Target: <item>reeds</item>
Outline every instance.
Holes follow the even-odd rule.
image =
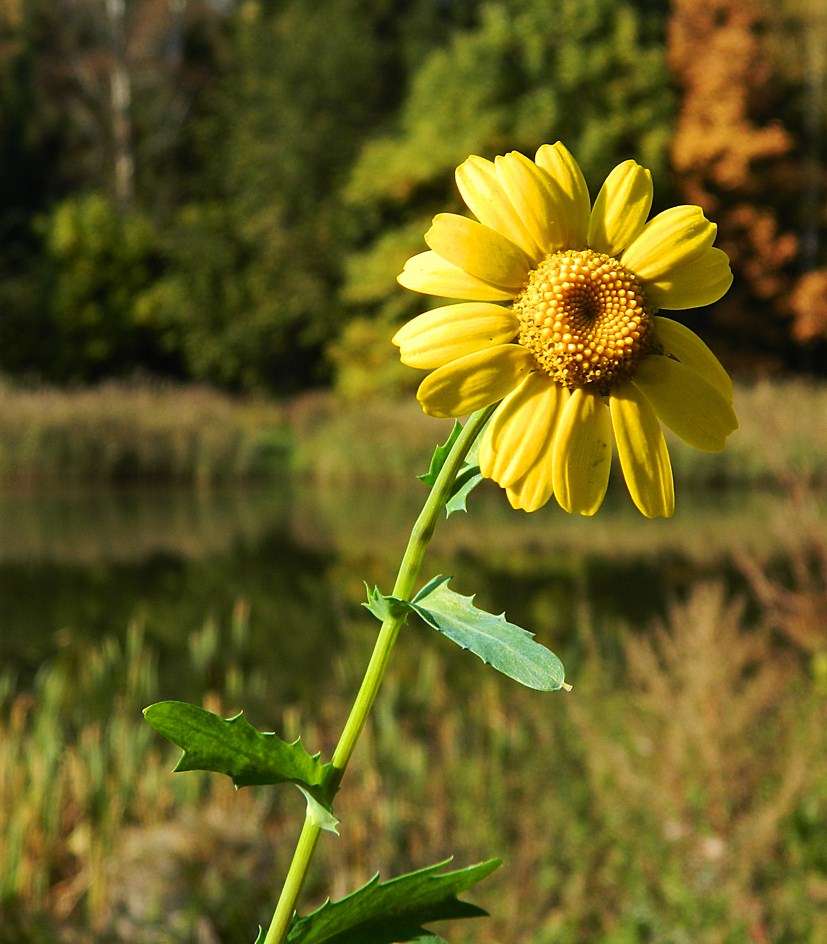
[[[178,483],[202,487],[228,480],[246,479],[268,473],[279,466],[288,443],[280,409],[267,401],[235,400],[203,387],[176,387],[145,382],[129,384],[111,383],[95,388],[72,391],[47,388],[28,390],[0,386],[0,483],[24,486],[151,482]]]
[[[0,385],[0,482],[17,486],[150,482],[208,485],[272,474],[289,468],[322,483],[340,484],[369,481],[410,481],[411,468],[425,470],[435,443],[446,438],[452,423],[426,417],[412,398],[347,403],[325,394],[308,394],[283,407],[264,400],[232,398],[203,387],[180,387],[136,381],[74,391],[49,388],[26,390]],[[676,480],[682,488],[696,482],[782,484],[798,480],[823,481],[827,467],[827,385],[801,380],[768,380],[736,388],[736,408],[742,425],[722,455],[699,454],[671,437],[670,444]]]
[[[827,384],[797,379],[777,379],[736,386],[735,405],[741,426],[729,440],[725,452],[716,455],[702,454],[669,435],[675,479],[679,486],[712,482],[719,484],[786,484],[792,480],[824,481],[827,464]],[[427,464],[436,441],[446,437],[452,423],[425,417],[413,398],[344,405],[319,396],[299,400],[288,409],[287,420],[296,433],[295,465],[319,481],[341,483],[371,479],[387,480],[410,475],[410,470]]]

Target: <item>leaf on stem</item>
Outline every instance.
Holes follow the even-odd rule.
[[[368,597],[367,602],[362,604],[381,622],[406,616],[410,611],[410,604],[396,597],[383,595],[377,586],[372,591],[366,586]]]
[[[434,485],[439,474],[453,447],[462,430],[462,424],[457,420],[455,420],[451,433],[445,444],[436,447],[431,460],[428,472],[417,477],[431,489]]]
[[[456,511],[467,511],[466,503],[468,495],[482,480],[477,460],[479,441],[477,436],[458,472],[450,495],[445,506],[447,518]],[[433,487],[441,470],[462,430],[462,425],[456,420],[451,433],[445,444],[436,447],[430,463],[429,471],[418,478],[429,487]]]
[[[447,587],[450,577],[436,576],[411,601],[411,608],[430,626],[445,635],[461,647],[475,653],[482,661],[529,688],[544,691],[553,691],[570,687],[565,682],[565,670],[559,658],[552,652],[534,640],[533,634],[506,620],[504,614],[494,615],[481,610],[473,605],[474,596],[462,596]]]
[[[144,710],[144,717],[152,727],[184,751],[174,771],[205,770],[226,774],[231,777],[236,787],[292,782],[329,812],[330,803],[322,788],[325,772],[330,766],[321,763],[318,755],[309,755],[299,739],[291,743],[285,742],[272,733],[258,731],[240,714],[226,720],[198,706],[176,701],[155,703]]]
[[[446,504],[446,518],[458,511],[467,512],[466,500],[469,494],[484,479],[477,465],[466,462],[461,468],[458,474],[450,497]]]
[[[499,866],[499,860],[492,860],[459,870],[438,875],[434,874],[447,864],[447,860],[409,874],[380,883],[377,875],[363,887],[337,902],[328,901],[316,911],[304,917],[294,917],[286,939],[287,944],[402,944],[407,941],[422,944],[444,944],[441,938],[425,930],[423,926],[431,921],[482,916],[486,914],[483,909],[458,899],[457,895],[483,879]]]
[[[503,614],[497,615],[489,614],[473,605],[474,596],[463,596],[449,589],[447,584],[451,577],[436,576],[409,602],[390,596],[384,596],[375,588],[369,595],[369,601],[364,605],[381,620],[405,608],[415,613],[428,625],[445,635],[461,647],[475,653],[482,661],[529,688],[543,691],[570,690],[571,686],[565,682],[565,670],[559,658],[552,652],[534,640],[532,633],[507,621]]]

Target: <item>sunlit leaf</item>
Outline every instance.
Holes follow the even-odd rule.
[[[291,782],[297,785],[325,808],[330,806],[322,788],[325,773],[329,766],[321,763],[317,755],[309,755],[299,739],[291,743],[285,742],[272,733],[259,731],[247,722],[242,712],[228,720],[195,705],[175,701],[154,703],[143,711],[148,723],[166,738],[183,750],[174,771],[205,770],[227,774],[237,787]]]
[[[489,875],[500,864],[499,860],[491,860],[471,867],[436,875],[448,862],[441,862],[418,871],[380,883],[377,875],[364,886],[345,898],[335,902],[328,901],[316,911],[302,918],[294,918],[286,939],[289,944],[401,944],[406,941],[421,944],[444,944],[441,938],[426,931],[423,925],[434,921],[482,916],[487,913],[475,905],[459,900],[456,896]]]
[[[493,615],[473,606],[473,596],[463,596],[449,589],[447,583],[452,578],[436,577],[427,584],[410,603],[411,608],[428,624],[499,671],[526,686],[537,690],[550,691],[566,688],[564,667],[557,656],[533,639],[533,634],[507,621],[503,614]]]
[[[466,503],[468,495],[482,480],[477,460],[480,437],[477,436],[458,472],[450,496],[445,506],[447,518],[456,511],[467,511]],[[445,445],[437,446],[432,457],[429,471],[418,478],[432,488],[457,438],[462,430],[462,425],[456,420],[451,433]]]
[[[431,489],[434,485],[441,470],[454,444],[462,431],[462,424],[457,420],[455,420],[451,433],[447,441],[442,445],[438,445],[433,454],[428,472],[417,477]]]
[[[395,597],[383,595],[375,586],[373,590],[368,589],[368,601],[362,604],[381,622],[403,616],[410,612],[409,604]]]
[[[451,578],[438,576],[430,581],[410,602],[391,596],[383,596],[377,588],[369,592],[366,607],[380,620],[398,616],[405,610],[416,613],[424,622],[502,673],[530,688],[543,691],[570,690],[571,686],[565,682],[565,670],[559,658],[545,647],[535,641],[532,633],[507,621],[503,614],[497,615],[489,614],[473,605],[473,596],[463,596],[449,589],[446,585]]]

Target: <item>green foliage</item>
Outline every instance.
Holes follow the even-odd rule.
[[[136,370],[139,366],[157,366],[160,355],[143,297],[159,273],[160,263],[156,231],[150,220],[139,211],[119,211],[105,196],[95,193],[65,199],[39,223],[47,257],[49,344],[38,346],[44,361],[37,365],[59,380],[86,381],[109,375]]]
[[[473,605],[473,598],[460,595],[448,588],[447,583],[452,578],[438,576],[429,581],[410,602],[390,596],[383,596],[376,588],[369,592],[366,607],[380,620],[396,617],[405,610],[415,613],[428,625],[445,635],[462,648],[471,651],[487,664],[527,687],[543,691],[556,691],[562,688],[571,688],[566,683],[563,665],[555,654],[534,641],[533,634],[505,620],[502,614],[497,616],[484,612]]]
[[[311,0],[292,0],[277,6],[252,2],[241,5],[230,23],[235,56],[218,83],[210,108],[200,125],[204,163],[199,200],[178,210],[166,243],[170,270],[154,297],[169,350],[180,351],[192,376],[220,384],[285,392],[315,385],[326,378],[320,352],[346,319],[338,291],[343,254],[351,224],[337,194],[362,137],[394,102],[397,87],[383,78],[392,65],[379,31],[391,23],[391,10],[351,0],[334,0],[321,6]]]
[[[466,502],[471,491],[482,482],[482,478],[477,461],[479,437],[472,445],[456,475],[451,495],[446,503],[446,518],[458,511],[467,512]],[[427,473],[419,476],[420,480],[429,487],[433,487],[454,443],[460,434],[462,427],[459,421],[455,421],[450,437],[445,444],[436,447]]]
[[[425,931],[422,926],[433,921],[481,916],[487,914],[482,909],[457,899],[456,895],[482,880],[499,866],[499,860],[490,860],[484,863],[447,873],[435,874],[448,863],[442,862],[380,884],[378,876],[346,898],[336,902],[328,902],[308,916],[294,919],[286,939],[289,944],[393,944],[411,941],[441,941]]]
[[[125,18],[103,0],[56,4],[48,0],[26,0],[0,12],[0,370],[64,383],[144,371],[242,389],[287,393],[332,382],[349,398],[411,389],[416,373],[400,366],[388,340],[396,325],[429,303],[399,290],[393,279],[407,257],[422,247],[422,236],[434,211],[459,207],[450,173],[470,152],[491,156],[515,147],[530,154],[538,144],[563,138],[583,165],[593,189],[616,161],[634,156],[655,171],[659,206],[673,172],[666,155],[680,101],[667,66],[667,24],[678,13],[656,0],[406,0],[352,0],[170,4],[130,0]],[[779,252],[789,278],[762,333],[748,330],[743,313],[770,306],[766,295],[744,298],[756,277],[748,265],[720,317],[731,349],[749,370],[754,350],[818,371],[820,349],[805,350],[802,339],[818,329],[821,281],[795,277],[818,266],[818,133],[824,124],[814,58],[824,28],[813,0],[784,0],[765,15],[752,57],[779,78],[769,99],[748,103],[760,126],[772,129],[778,117],[796,144],[781,162],[758,163],[746,197],[727,187],[716,193],[722,223],[744,198],[757,210],[774,193],[780,232],[736,225],[727,251],[759,259],[759,275]],[[124,80],[129,101],[112,102],[116,79]],[[71,250],[53,230],[74,231]],[[119,212],[105,202],[117,190]]]
[[[174,771],[206,770],[226,774],[237,787],[291,782],[328,808],[331,800],[326,797],[322,785],[328,767],[306,751],[299,739],[291,743],[284,742],[273,733],[257,731],[240,713],[226,720],[200,707],[179,701],[166,701],[149,706],[144,711],[145,720],[156,730],[184,751]]]
[[[389,342],[396,328],[384,318],[373,318],[356,315],[350,318],[327,348],[327,357],[335,373],[335,391],[344,401],[361,405],[374,397],[400,397],[411,392],[413,371],[400,362],[397,351]]]
[[[313,359],[307,353],[312,345],[312,329],[303,319],[302,304],[318,304],[321,292],[314,280],[307,281],[307,273],[290,263],[294,258],[290,235],[273,222],[269,232],[251,232],[241,213],[223,200],[211,200],[183,207],[164,236],[166,271],[143,301],[166,351],[181,358],[188,376],[226,388],[261,389],[285,392],[311,380]],[[277,264],[272,269],[263,254]]]

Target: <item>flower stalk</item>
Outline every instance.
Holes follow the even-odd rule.
[[[451,494],[458,475],[466,456],[496,408],[496,403],[472,414],[452,447],[413,527],[394,584],[392,596],[400,600],[410,599],[438,519]],[[326,795],[331,798],[337,791],[376,698],[389,663],[398,634],[408,615],[407,610],[401,610],[383,621],[361,685],[333,755],[331,767],[324,785]],[[309,808],[264,944],[283,944],[311,863],[322,828],[314,822]]]

